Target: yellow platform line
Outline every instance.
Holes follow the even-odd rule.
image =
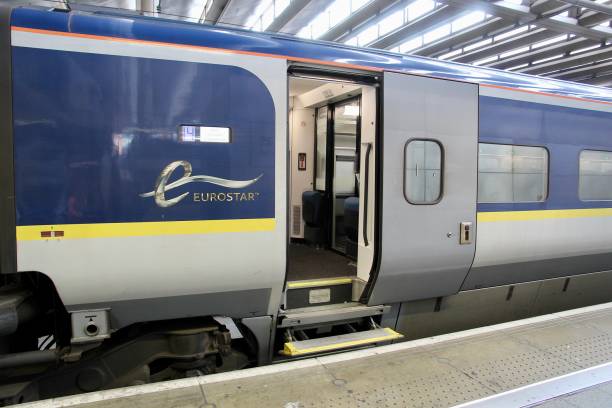
[[[355,340],[332,344],[302,349],[296,348],[292,341],[284,344],[283,354],[289,356],[296,356],[329,351],[358,346],[399,339],[405,337],[402,335],[389,328],[385,328],[386,335],[373,338]]]
[[[264,219],[205,220],[189,221],[144,222],[124,223],[69,224],[57,225],[17,226],[16,237],[18,241],[49,240],[125,237],[146,236],[206,234],[217,233],[271,231],[275,229],[276,223],[274,217]],[[45,238],[40,235],[44,231],[63,231],[63,237]]]
[[[593,217],[608,217],[612,216],[612,208],[590,208],[588,209],[576,209],[554,210],[539,210],[517,211],[489,212],[479,212],[477,215],[477,222],[520,221],[554,219],[584,218]]]
[[[303,281],[295,281],[287,283],[287,289],[309,288],[311,287],[330,286],[346,284],[351,284],[354,280],[351,278],[335,278],[333,279],[307,280]]]

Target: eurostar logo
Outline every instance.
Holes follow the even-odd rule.
[[[192,175],[192,165],[187,161],[175,161],[164,168],[158,177],[155,183],[155,190],[138,195],[143,198],[154,197],[156,205],[162,208],[170,207],[177,204],[191,193],[186,192],[176,197],[168,199],[165,196],[168,191],[190,183],[207,183],[216,185],[231,189],[239,189],[247,187],[257,182],[263,175],[262,174],[255,178],[250,180],[231,180],[205,175]],[[183,176],[179,179],[169,184],[168,183],[171,176],[178,167],[183,167],[184,172]]]

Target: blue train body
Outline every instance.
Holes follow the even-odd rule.
[[[52,354],[60,380],[46,374],[34,379],[40,396],[85,391],[78,377],[95,371],[100,388],[151,380],[150,369],[178,370],[171,362],[186,361],[202,371],[243,367],[243,351],[254,365],[285,358],[317,352],[299,349],[296,339],[351,326],[359,330],[393,322],[385,342],[414,334],[410,311],[430,306],[438,314],[444,299],[475,299],[468,310],[496,309],[479,289],[501,296],[497,305],[515,319],[526,306],[508,306],[517,284],[517,298],[540,300],[538,293],[571,293],[570,279],[584,278],[572,299],[609,296],[602,283],[612,279],[612,199],[580,199],[581,159],[584,152],[612,152],[612,93],[610,89],[344,45],[300,40],[287,36],[112,13],[51,10],[33,7],[9,8],[0,24],[0,54],[11,62],[1,67],[0,140],[1,220],[0,263],[3,281],[0,296],[0,315],[17,319],[0,328],[0,345],[13,352],[14,338],[35,348],[37,336],[55,336],[60,347]],[[534,199],[479,200],[480,148],[487,145],[540,148],[537,154],[525,153],[519,158],[544,186]],[[152,348],[159,336],[186,336],[194,341],[177,348]],[[33,301],[42,311],[31,321],[18,321],[18,306]],[[488,159],[513,178],[513,158],[501,155]],[[142,371],[119,364],[137,353],[149,354],[136,364]],[[496,312],[484,310],[485,318],[460,315],[465,321],[494,322]],[[221,139],[192,137],[196,129],[221,134]],[[414,181],[423,182],[423,201],[415,202],[409,195],[421,191]],[[231,336],[225,328],[233,325],[242,336]],[[111,365],[100,350],[116,357]],[[343,172],[348,176],[338,184],[334,178]],[[106,340],[122,332],[117,344]],[[39,364],[50,364],[47,352]],[[336,184],[347,190],[336,195]]]

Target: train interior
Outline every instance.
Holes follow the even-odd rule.
[[[300,77],[289,77],[289,97],[290,189],[289,206],[290,210],[287,279],[290,288],[292,282],[324,280],[328,282],[360,282],[362,290],[368,276],[358,276],[359,246],[360,208],[363,204],[363,186],[360,186],[362,169],[362,112],[366,104],[370,111],[375,112],[375,97],[363,96],[366,89],[375,96],[372,86],[342,81]],[[327,297],[322,295],[321,303],[333,302]],[[317,304],[317,299],[309,299],[314,301],[302,306]],[[352,297],[358,297],[359,293],[353,293]]]

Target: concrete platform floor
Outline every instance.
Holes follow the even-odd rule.
[[[560,396],[535,406],[539,408],[607,408],[612,406],[612,382],[608,382],[566,395]]]
[[[612,381],[612,364],[608,378],[598,377],[597,381],[589,380],[589,387],[582,390],[566,386],[573,383],[571,377],[567,375],[612,361],[612,303],[610,303],[451,334],[288,363],[279,364],[234,372],[80,395],[27,404],[22,407],[138,408],[175,407],[274,407],[292,408],[313,407],[447,407],[461,404],[479,406],[502,406],[482,399],[564,375],[566,385],[554,392],[562,398],[551,399],[550,390],[539,398],[537,391],[527,400],[504,406],[577,407],[612,407],[612,386],[606,381]]]

